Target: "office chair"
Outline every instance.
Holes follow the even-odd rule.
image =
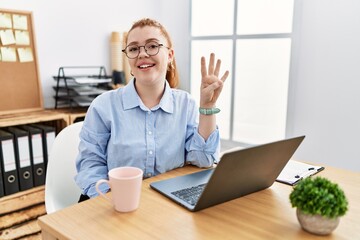
[[[77,122],[66,127],[57,135],[52,146],[48,160],[45,187],[45,206],[48,214],[77,203],[81,192],[80,188],[76,184],[74,178],[76,171],[75,161],[78,153],[79,138],[79,134],[83,124],[83,122]]]

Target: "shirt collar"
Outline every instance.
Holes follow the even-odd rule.
[[[124,110],[132,109],[141,105],[143,105],[140,98],[137,93],[135,87],[135,81],[133,78],[124,88],[122,97]],[[164,111],[169,113],[173,113],[173,95],[169,84],[168,81],[165,81],[165,90],[163,95],[158,106],[156,106],[152,109],[156,109],[160,108]]]
[[[132,79],[123,89],[122,99],[124,110],[126,110],[134,108],[140,105],[139,99],[140,100],[135,88],[134,81],[134,79]]]
[[[172,92],[172,91],[168,82],[169,81],[165,81],[165,90],[163,96],[160,101],[159,106],[162,109],[166,112],[171,113],[173,113],[174,104],[174,98]]]

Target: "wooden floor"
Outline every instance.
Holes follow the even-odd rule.
[[[41,239],[41,230],[37,222],[37,218],[41,216],[46,214],[45,206],[44,201],[44,186],[41,186],[22,192],[0,198],[0,240],[36,240]]]

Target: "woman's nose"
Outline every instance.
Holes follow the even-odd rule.
[[[144,56],[147,57],[149,56],[146,51],[145,46],[140,46],[139,49],[139,56],[138,57]]]

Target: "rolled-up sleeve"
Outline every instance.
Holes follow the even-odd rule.
[[[198,112],[198,108],[194,100],[191,100],[188,105],[188,123],[187,130],[185,147],[186,153],[186,163],[189,164],[195,165],[199,167],[211,167],[214,162],[218,161],[220,149],[220,140],[219,131],[217,127],[210,135],[206,141],[198,132],[198,120],[199,116]]]
[[[211,167],[215,161],[218,161],[219,155],[219,143],[220,141],[219,136],[219,132],[217,128],[213,131],[206,141],[204,139],[198,132],[198,128],[195,126],[191,140],[187,141],[186,148],[187,154],[186,163],[195,165],[199,167]]]

